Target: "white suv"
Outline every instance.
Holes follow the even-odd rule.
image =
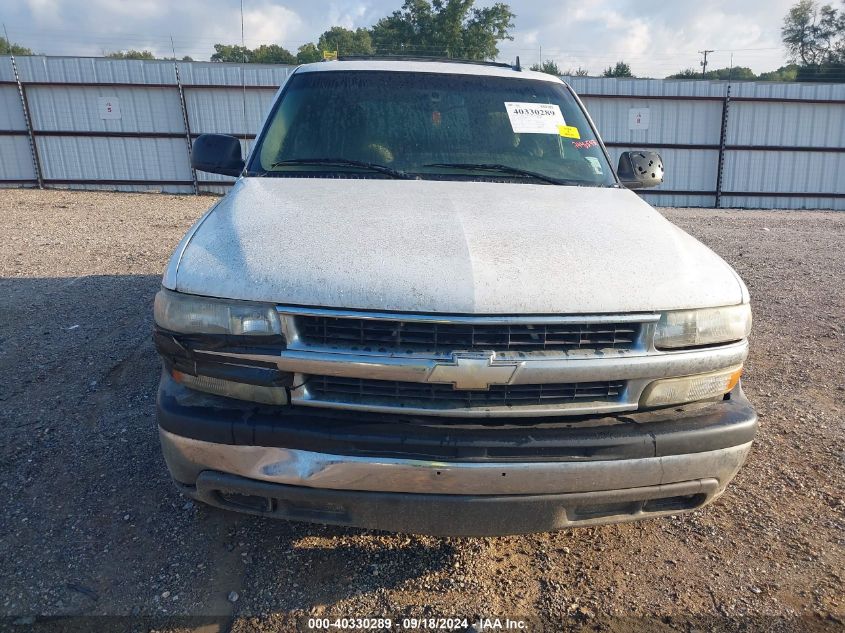
[[[176,249],[155,302],[155,340],[164,364],[157,405],[162,446],[172,477],[187,495],[217,506],[287,519],[433,534],[493,535],[622,521],[693,510],[717,498],[742,465],[757,429],[756,415],[738,386],[751,323],[748,291],[730,265],[664,218],[628,188],[660,184],[664,171],[658,154],[626,151],[615,173],[594,125],[573,90],[557,77],[498,64],[376,59],[317,63],[298,67],[281,87],[246,162],[237,138],[204,134],[193,145],[193,165],[199,170],[240,176],[231,191],[195,224]]]

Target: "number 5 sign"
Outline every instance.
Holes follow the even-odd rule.
[[[645,130],[649,129],[650,115],[650,110],[647,108],[633,108],[629,110],[629,130]]]
[[[98,97],[98,111],[100,119],[120,119],[121,115],[119,101],[117,97]]]

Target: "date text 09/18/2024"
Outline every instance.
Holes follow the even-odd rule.
[[[471,622],[469,618],[453,617],[435,617],[421,618],[407,617],[395,620],[390,618],[378,617],[348,617],[346,618],[308,618],[306,624],[308,630],[408,630],[412,631],[427,630],[441,630],[445,631],[466,630],[483,631],[526,630],[527,625],[526,620],[494,617],[480,618]]]

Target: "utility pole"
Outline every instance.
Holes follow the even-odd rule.
[[[712,50],[708,50],[698,51],[698,53],[703,55],[703,60],[701,63],[702,69],[703,67],[702,73],[702,77],[706,76],[707,61],[707,57],[709,53],[716,52]]]

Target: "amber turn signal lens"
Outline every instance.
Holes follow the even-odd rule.
[[[648,385],[641,396],[640,403],[642,407],[653,407],[687,403],[719,396],[729,392],[736,386],[742,373],[742,366],[737,366],[711,372],[681,377],[657,380]]]
[[[726,393],[732,391],[736,386],[739,382],[743,371],[743,367],[740,367],[731,375],[727,384]]]

